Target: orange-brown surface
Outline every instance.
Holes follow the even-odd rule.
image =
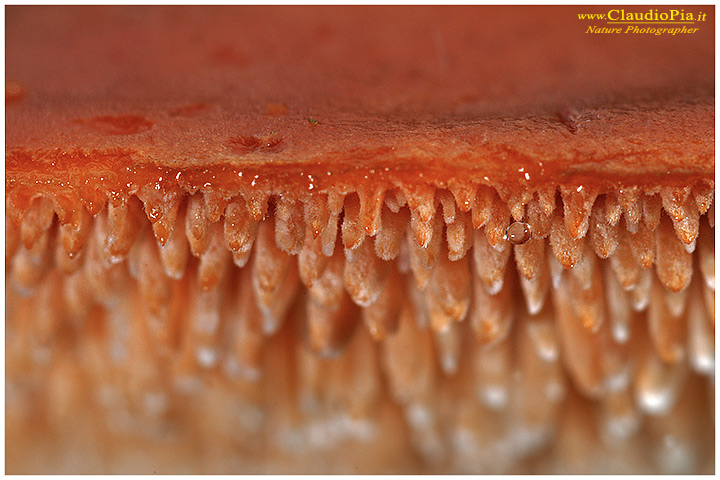
[[[408,9],[392,7],[235,8],[9,7],[7,11],[7,79],[25,94],[6,98],[8,181],[24,179],[22,173],[31,169],[33,178],[52,170],[54,177],[72,181],[73,166],[98,177],[130,167],[163,166],[171,172],[197,166],[226,165],[256,173],[260,167],[271,177],[286,172],[312,174],[322,186],[343,180],[359,169],[362,175],[349,181],[357,184],[372,169],[372,181],[391,182],[427,169],[436,183],[459,175],[536,185],[575,175],[602,174],[612,180],[630,176],[646,181],[665,175],[710,174],[714,168],[713,17],[693,35],[595,35],[583,33],[591,22],[578,20],[579,7],[420,8]],[[307,187],[307,177],[296,182]]]
[[[12,473],[449,473],[692,473],[713,471],[714,335],[714,6],[685,8],[708,13],[695,35],[589,34],[578,13],[607,12],[605,7],[11,7],[6,7],[6,468]],[[625,7],[642,13],[653,7]]]

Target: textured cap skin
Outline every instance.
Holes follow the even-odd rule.
[[[48,175],[61,177],[78,165],[100,177],[127,167],[161,166],[171,173],[189,168],[224,165],[272,173],[334,174],[333,183],[360,169],[364,173],[392,166],[391,175],[411,175],[426,169],[434,180],[445,181],[459,175],[498,182],[541,183],[579,177],[642,182],[713,174],[714,162],[714,7],[707,5],[708,18],[693,35],[585,34],[591,21],[578,19],[578,13],[607,11],[610,7],[44,7],[11,6],[6,8],[6,169],[9,187]]]

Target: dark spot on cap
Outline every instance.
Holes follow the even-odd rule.
[[[238,135],[230,138],[228,142],[230,149],[238,153],[249,153],[259,151],[273,152],[281,150],[283,146],[283,138],[273,132],[265,136],[245,135]]]
[[[557,114],[560,121],[562,123],[566,126],[571,133],[577,133],[578,125],[580,121],[582,116],[578,110],[569,105],[561,105],[558,110]]]
[[[324,42],[328,41],[333,38],[336,34],[336,30],[331,24],[327,23],[322,23],[324,24],[319,25],[315,28],[314,33],[316,40],[320,42]]]
[[[286,114],[288,109],[286,105],[283,103],[270,102],[267,104],[266,111],[267,115],[278,116]]]
[[[246,54],[237,47],[233,45],[226,44],[216,47],[209,55],[211,61],[216,64],[219,65],[235,67],[244,67],[249,63],[250,59]]]
[[[107,115],[94,117],[88,120],[77,120],[76,123],[82,124],[101,133],[112,135],[125,135],[134,134],[149,130],[154,125],[151,121],[141,116],[135,115],[117,115],[115,116]]]
[[[6,104],[22,100],[26,96],[27,92],[23,86],[17,82],[10,80],[6,80]]]
[[[205,112],[211,108],[209,104],[203,103],[195,103],[191,104],[185,105],[169,111],[170,116],[192,117],[200,115]]]

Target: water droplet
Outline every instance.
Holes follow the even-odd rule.
[[[524,222],[520,222],[516,221],[509,225],[506,231],[506,237],[509,242],[515,245],[520,245],[525,243],[530,240],[532,236],[532,232],[529,225]]]

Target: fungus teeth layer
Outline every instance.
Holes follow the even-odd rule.
[[[714,241],[711,184],[683,188],[624,188],[621,193],[561,187],[516,195],[506,201],[492,187],[393,190],[295,197],[291,194],[222,196],[197,193],[159,197],[150,189],[127,199],[113,199],[92,217],[83,207],[73,212],[59,198],[37,196],[23,212],[9,199],[6,232],[8,335],[8,428],[37,421],[56,432],[71,426],[76,405],[84,405],[109,445],[120,445],[125,437],[181,444],[194,437],[218,446],[228,439],[254,456],[265,446],[290,457],[308,450],[326,452],[348,443],[386,445],[385,457],[374,447],[372,463],[380,471],[415,451],[432,468],[471,472],[514,472],[537,452],[556,452],[540,461],[550,470],[560,470],[565,452],[588,447],[599,435],[611,451],[620,444],[641,456],[655,442],[677,442],[676,462],[662,461],[648,469],[701,468],[699,452],[710,453],[692,412],[703,407],[714,384]],[[504,232],[513,221],[525,222],[533,235],[521,245],[508,243]],[[649,441],[626,443],[639,434]]]

